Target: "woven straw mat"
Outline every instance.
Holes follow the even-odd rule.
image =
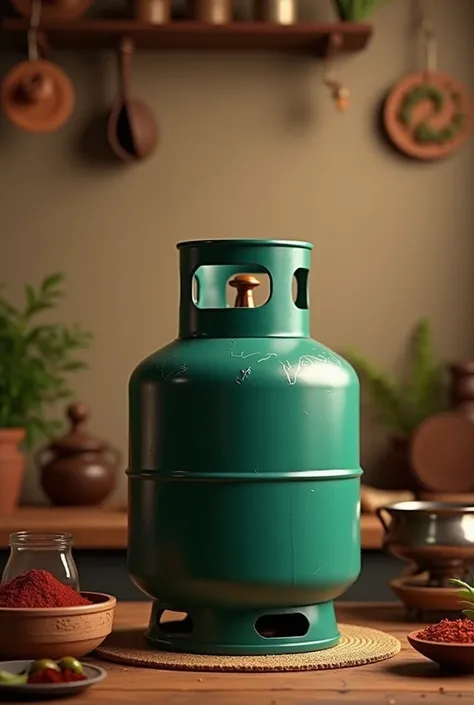
[[[115,631],[108,638],[94,653],[99,658],[121,664],[159,669],[191,671],[253,672],[326,670],[358,666],[385,660],[399,653],[401,646],[399,641],[394,637],[378,630],[359,626],[339,624],[341,639],[337,645],[329,649],[310,653],[252,656],[223,656],[179,653],[157,650],[148,643],[142,630]]]

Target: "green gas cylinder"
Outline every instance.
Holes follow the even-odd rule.
[[[192,653],[249,655],[306,652],[332,647],[340,639],[332,602],[354,582],[360,571],[359,489],[361,472],[359,456],[359,382],[348,362],[311,338],[308,287],[311,244],[297,241],[269,240],[206,240],[180,243],[180,313],[179,338],[142,361],[134,371],[129,384],[130,425],[128,565],[133,582],[154,601],[147,636],[157,648]],[[252,289],[258,285],[258,273],[269,276],[270,296],[263,306],[254,306]],[[167,622],[163,617],[166,610],[184,613],[186,618]],[[234,307],[226,304],[229,280],[236,294]]]

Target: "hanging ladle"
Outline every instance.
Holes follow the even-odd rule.
[[[134,43],[128,38],[123,38],[120,44],[118,53],[119,65],[119,83],[117,96],[108,121],[108,141],[115,154],[126,163],[146,159],[155,149],[158,136],[158,132],[155,118],[150,108],[141,101],[131,98],[130,94],[132,57],[134,52]]]

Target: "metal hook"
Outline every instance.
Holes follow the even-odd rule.
[[[416,7],[416,23],[424,43],[424,58],[425,70],[427,74],[436,73],[438,66],[438,53],[437,42],[431,22],[428,21],[423,0],[417,0]]]
[[[422,21],[421,30],[423,34],[425,45],[425,67],[428,74],[436,73],[437,69],[437,57],[438,53],[437,48],[437,43],[432,26],[427,21]]]
[[[337,109],[341,112],[345,112],[349,105],[349,91],[338,81],[332,78],[328,66],[333,58],[343,46],[344,40],[343,36],[339,33],[334,33],[329,36],[325,54],[326,64],[326,68],[324,72],[323,79],[324,84],[330,89],[332,98],[336,105]]]
[[[41,0],[32,0],[32,7],[28,31],[27,37],[28,45],[28,57],[29,61],[36,61],[39,59],[38,38],[38,28],[40,23],[41,11]]]

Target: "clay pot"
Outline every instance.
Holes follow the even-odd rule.
[[[134,18],[142,22],[149,24],[154,24],[159,25],[168,23],[171,19],[171,4],[170,0],[133,0],[132,6],[133,10]]]
[[[383,483],[384,488],[394,490],[409,490],[416,493],[420,488],[412,472],[410,457],[410,436],[395,435],[389,438],[387,450],[380,469],[380,478]]]
[[[232,4],[231,0],[191,0],[190,5],[190,16],[192,20],[217,25],[232,23]]]
[[[70,431],[64,436],[42,449],[36,454],[35,459],[41,470],[41,484],[44,491],[54,505],[61,506],[88,506],[101,504],[115,488],[120,460],[120,454],[107,443],[89,433],[85,426],[90,411],[84,404],[75,404],[66,409],[71,425]]]
[[[0,517],[8,516],[14,512],[18,505],[23,479],[25,464],[25,458],[19,448],[19,444],[23,441],[26,432],[22,429],[0,429]]]

